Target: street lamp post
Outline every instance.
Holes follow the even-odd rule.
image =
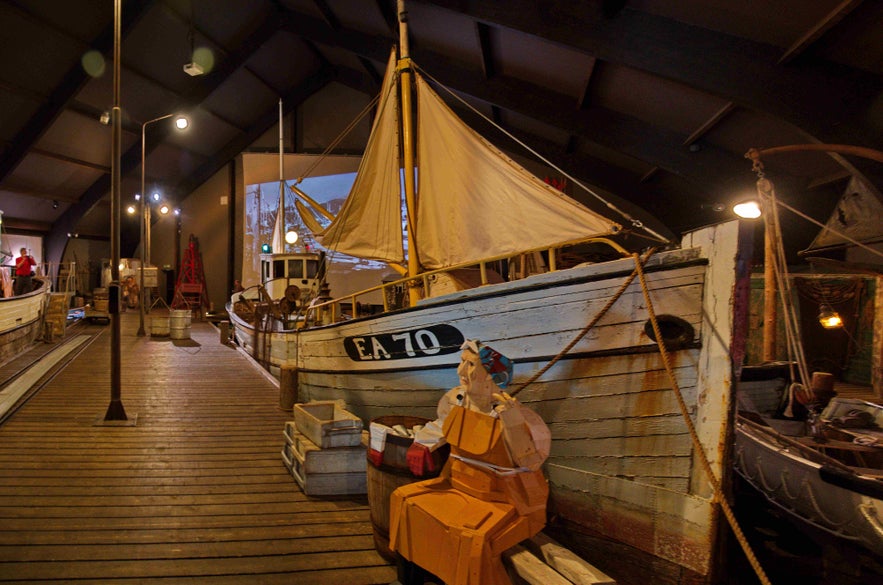
[[[168,114],[142,123],[141,138],[141,165],[140,224],[141,252],[140,257],[141,267],[140,271],[139,314],[139,327],[137,335],[142,337],[146,334],[144,325],[146,309],[146,298],[144,276],[147,264],[150,260],[149,254],[150,242],[150,206],[145,189],[146,129],[147,125],[173,117],[176,114]],[[187,129],[189,122],[184,116],[178,116],[175,121],[175,127],[179,130]]]

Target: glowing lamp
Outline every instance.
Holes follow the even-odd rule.
[[[751,200],[738,203],[733,207],[733,212],[739,217],[747,219],[755,219],[761,216],[761,210],[757,201]]]
[[[295,244],[298,240],[298,236],[297,232],[293,230],[289,230],[285,235],[285,241],[289,244]]]
[[[272,253],[272,246],[269,244],[267,244],[266,243],[261,245],[261,249],[262,253]]]
[[[840,328],[844,325],[839,314],[826,304],[820,305],[819,322],[824,329],[835,329]]]

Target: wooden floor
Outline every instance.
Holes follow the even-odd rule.
[[[103,423],[110,400],[110,326],[89,326],[85,332],[96,334],[94,341],[0,428],[0,583],[82,582],[86,583],[313,584],[382,585],[394,581],[395,571],[374,549],[367,497],[323,499],[305,497],[284,466],[281,457],[284,423],[293,416],[279,408],[279,390],[233,348],[220,344],[218,331],[208,323],[192,322],[190,340],[137,337],[138,313],[121,315],[122,402],[129,420],[123,423]]]

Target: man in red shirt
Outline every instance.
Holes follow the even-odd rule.
[[[32,256],[29,255],[26,248],[21,248],[20,253],[20,257],[16,259],[15,270],[16,280],[15,278],[14,293],[17,296],[31,292],[32,288],[32,281],[33,269],[36,263]]]

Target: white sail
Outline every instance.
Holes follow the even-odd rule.
[[[869,185],[861,178],[854,175],[849,182],[847,187],[826,225],[809,246],[808,251],[853,244],[850,240],[865,243],[883,240],[883,205]]]
[[[392,262],[402,262],[404,258],[402,231],[399,142],[398,133],[398,95],[395,71],[395,56],[392,52],[384,81],[378,114],[354,183],[345,204],[330,225],[322,231],[315,234],[317,241],[327,248],[357,257]]]
[[[530,173],[462,122],[415,71],[417,87],[417,179],[416,248],[420,265],[425,269],[434,269],[474,262],[483,258],[518,254],[525,250],[546,248],[589,237],[617,233],[619,225],[595,213]],[[394,54],[390,60],[378,115],[354,184],[344,206],[329,226],[315,235],[324,247],[358,257],[400,263],[404,261],[402,234],[398,106]],[[311,229],[318,227],[303,205],[297,207]]]
[[[559,244],[590,236],[615,233],[620,226],[595,213],[541,180],[512,160],[460,120],[418,74],[417,79],[418,120],[418,205],[416,242],[421,266],[432,269]]]

